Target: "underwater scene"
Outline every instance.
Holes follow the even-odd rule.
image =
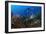
[[[32,28],[41,27],[41,6],[27,6],[15,5],[11,5],[11,28]]]

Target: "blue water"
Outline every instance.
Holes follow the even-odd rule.
[[[39,6],[25,6],[15,5],[11,5],[11,10],[14,16],[18,14],[23,16],[24,14],[26,17],[27,14],[31,15],[33,13],[35,16],[36,14],[41,12],[41,7]]]

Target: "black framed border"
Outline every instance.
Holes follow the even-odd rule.
[[[28,2],[16,1],[5,1],[5,33],[15,33],[26,32],[36,32],[41,31],[45,31],[45,3],[35,2]],[[9,15],[8,14],[9,10],[8,9],[9,3],[22,3],[26,4],[24,3],[29,4],[39,4],[43,5],[43,9],[44,13],[43,17],[44,17],[43,21],[44,21],[43,25],[43,29],[41,30],[37,30],[25,31],[19,31],[9,32],[9,28],[8,25],[9,25],[8,21]]]

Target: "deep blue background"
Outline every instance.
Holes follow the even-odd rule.
[[[26,16],[29,12],[30,16],[32,12],[35,16],[36,14],[41,12],[41,7],[39,6],[25,6],[15,5],[11,5],[11,10],[14,16],[17,15],[23,15],[21,16],[25,15]],[[27,10],[27,8],[30,8],[30,10]],[[27,13],[27,11],[28,11],[28,12]]]

